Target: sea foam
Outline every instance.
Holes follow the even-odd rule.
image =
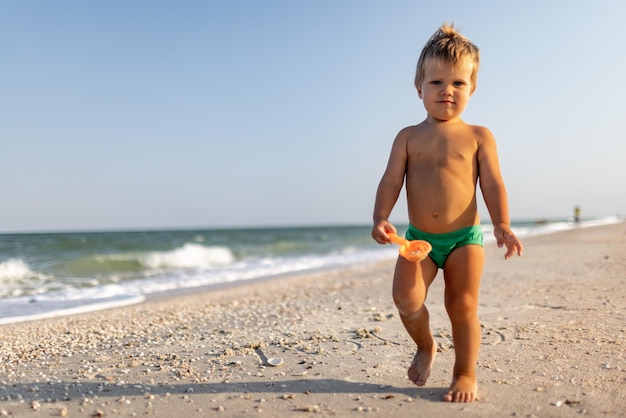
[[[29,265],[21,259],[17,258],[11,258],[0,263],[0,299],[9,296],[18,296],[23,294],[29,288],[38,288],[48,276],[32,271]]]
[[[160,252],[152,252],[140,257],[140,263],[149,268],[157,269],[162,268],[203,268],[228,265],[233,263],[235,259],[233,252],[228,247],[215,246],[209,247],[193,243],[186,243],[181,247],[170,251]]]
[[[21,279],[30,277],[34,275],[27,264],[21,259],[12,258],[0,263],[0,282],[9,281],[17,279]]]

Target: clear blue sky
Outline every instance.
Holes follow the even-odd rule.
[[[25,231],[369,223],[377,184],[386,164],[392,140],[402,127],[421,122],[426,114],[412,84],[417,57],[426,39],[445,21],[452,22],[481,48],[482,62],[478,87],[464,116],[466,122],[488,126],[496,136],[514,220],[571,216],[574,205],[581,205],[584,216],[626,214],[626,144],[625,135],[626,1],[601,1],[447,2],[332,0],[308,1],[49,1],[17,0],[3,2],[0,17],[0,231]],[[407,220],[404,200],[399,201],[391,220]]]

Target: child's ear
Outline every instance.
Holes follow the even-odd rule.
[[[418,96],[421,100],[422,98],[422,92],[420,88],[418,87],[416,88],[418,95]]]

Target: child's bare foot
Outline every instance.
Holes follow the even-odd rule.
[[[432,366],[437,350],[433,339],[433,345],[430,347],[418,347],[417,351],[409,368],[407,374],[409,379],[418,386],[424,386],[430,374]]]
[[[454,378],[448,392],[444,395],[443,400],[449,402],[472,402],[477,400],[477,383],[475,377],[461,375]]]

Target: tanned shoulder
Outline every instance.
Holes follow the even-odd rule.
[[[475,125],[471,125],[472,130],[478,142],[479,146],[485,144],[495,143],[495,138],[491,131],[487,128],[483,126]]]

